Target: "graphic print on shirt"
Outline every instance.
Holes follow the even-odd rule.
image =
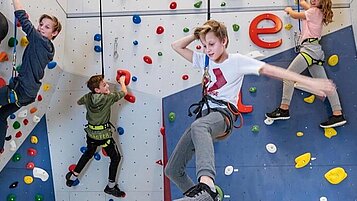
[[[208,89],[208,92],[209,94],[217,96],[218,94],[219,93],[214,90],[217,90],[224,86],[227,82],[220,68],[217,68],[213,69],[213,74],[214,74],[216,78],[216,82]]]

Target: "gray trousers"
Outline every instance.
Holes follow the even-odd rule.
[[[298,54],[289,66],[287,70],[295,72],[300,74],[307,68],[312,77],[317,78],[327,78],[326,71],[325,73],[324,67],[316,64],[309,66],[302,55]],[[300,52],[305,52],[315,59],[318,60],[324,60],[324,53],[322,49],[320,44],[303,43],[305,44],[301,46]],[[281,104],[285,104],[290,105],[294,90],[294,82],[285,80],[283,82],[283,92]],[[327,96],[331,106],[332,110],[333,111],[343,110],[342,109],[337,91],[335,90],[331,95]]]
[[[196,173],[198,181],[201,176],[210,176],[214,181],[216,173],[215,168],[214,148],[213,143],[218,136],[225,132],[226,128],[226,123],[224,118],[220,112],[212,112],[207,115],[197,119],[186,130],[180,139],[173,152],[165,168],[165,173],[168,178],[177,185],[177,186],[182,192],[186,192],[190,188],[195,185],[191,178],[186,173],[186,165],[192,158],[195,153],[196,160]]]

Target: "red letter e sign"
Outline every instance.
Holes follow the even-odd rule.
[[[260,15],[253,19],[252,23],[250,25],[249,34],[251,39],[254,43],[260,47],[267,48],[275,48],[280,46],[282,42],[282,38],[274,42],[267,42],[263,41],[259,38],[259,34],[274,34],[278,32],[282,29],[282,23],[279,17],[273,14],[266,13]],[[270,20],[274,22],[275,23],[275,27],[267,28],[258,28],[258,24],[264,20]]]

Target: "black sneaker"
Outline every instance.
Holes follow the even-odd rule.
[[[68,172],[65,177],[66,179],[66,184],[69,188],[70,187],[74,186],[74,184],[76,180],[71,180],[70,177],[74,174],[72,172]]]
[[[203,183],[198,183],[198,184],[192,187],[183,194],[186,195],[182,198],[174,200],[176,201],[220,201],[220,198],[218,193],[217,192],[213,192],[209,186]]]
[[[332,115],[327,121],[320,124],[320,127],[325,128],[329,128],[341,126],[347,123],[347,122],[344,117],[343,115],[337,115],[339,116]]]
[[[125,197],[126,195],[126,193],[120,190],[117,184],[112,188],[111,188],[107,185],[104,190],[105,193],[112,195],[116,197]]]
[[[289,110],[284,110],[279,107],[274,110],[274,111],[270,113],[266,113],[265,116],[268,118],[270,118],[274,120],[285,120],[290,119],[290,117]]]

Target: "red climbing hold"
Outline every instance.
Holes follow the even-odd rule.
[[[183,81],[184,80],[188,80],[189,76],[186,74],[182,76]]]
[[[160,26],[158,26],[156,30],[157,35],[158,34],[162,34],[164,31],[164,27]]]
[[[28,162],[26,165],[26,169],[34,169],[35,166],[33,162]]]
[[[148,64],[152,64],[152,60],[150,56],[144,56],[143,58],[144,62],[146,62]]]
[[[37,99],[39,102],[43,100],[41,99],[43,99],[41,95],[39,94],[37,98]]]
[[[131,75],[129,71],[125,70],[122,70],[121,69],[117,70],[117,72],[116,81],[117,79],[118,83],[121,76],[125,76],[125,85],[129,85],[131,79]]]
[[[170,5],[170,9],[176,9],[177,7],[177,3],[175,2],[171,2]]]
[[[20,138],[22,136],[22,132],[20,131],[18,131],[15,135],[16,138]]]
[[[136,99],[135,96],[131,95],[133,94],[128,93],[124,98],[126,100],[131,103],[135,103]]]
[[[165,133],[165,127],[161,127],[160,130],[160,132],[164,137]]]
[[[159,160],[155,162],[158,164],[161,165],[163,165],[163,164],[162,160]]]
[[[33,148],[29,148],[27,151],[27,154],[30,156],[36,156],[37,154],[37,150]]]

